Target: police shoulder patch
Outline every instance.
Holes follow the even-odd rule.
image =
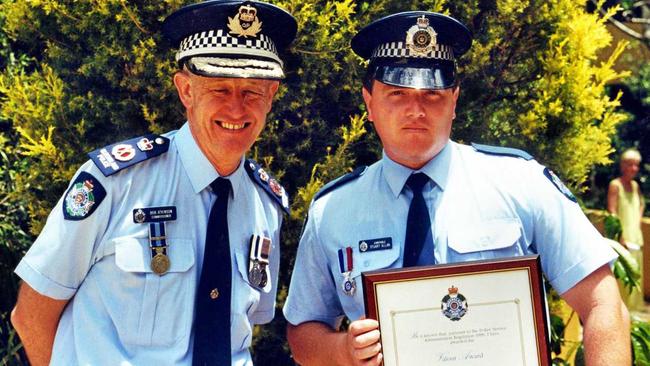
[[[355,169],[351,172],[344,175],[324,185],[314,196],[313,200],[315,201],[327,193],[352,181],[363,175],[367,168],[367,166],[360,166]]]
[[[534,158],[530,154],[522,150],[514,148],[494,146],[472,143],[471,142],[471,146],[476,150],[485,154],[498,155],[508,156],[522,158],[526,160],[531,160]]]
[[[284,188],[280,184],[252,159],[247,159],[245,163],[245,169],[251,179],[258,185],[263,188],[266,193],[276,202],[281,206],[284,211],[288,214],[290,213],[289,202],[289,198]]]
[[[106,192],[104,188],[94,176],[86,172],[81,172],[72,183],[65,195],[63,205],[63,215],[66,220],[80,220],[84,219],[92,214],[106,196]]]
[[[96,150],[88,154],[90,158],[105,176],[109,176],[131,166],[167,152],[169,147],[169,139],[159,135],[150,134],[116,143]]]
[[[567,187],[563,183],[557,175],[551,170],[547,167],[544,168],[544,174],[559,191],[566,197],[573,202],[577,202],[577,199]]]

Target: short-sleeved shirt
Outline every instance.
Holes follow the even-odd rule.
[[[544,173],[545,167],[533,160],[481,153],[470,146],[458,144],[450,141],[440,153],[418,171],[426,174],[432,180],[422,189],[431,219],[435,263],[449,263],[535,254],[539,254],[545,276],[559,293],[564,293],[596,269],[615,259],[616,255],[581,211],[579,205],[565,195]],[[324,194],[312,202],[299,247],[288,296],[283,311],[287,320],[295,325],[308,321],[318,321],[334,326],[342,314],[355,321],[364,315],[363,294],[361,288],[361,272],[380,269],[401,267],[408,211],[413,192],[404,184],[414,171],[391,160],[384,154],[383,158],[368,168],[358,177]],[[350,275],[357,285],[357,290],[352,296],[345,293],[342,287],[346,277],[341,272],[338,251],[352,247],[353,269]]]
[[[77,173],[88,172],[106,189],[106,197],[89,216],[81,220],[65,220],[63,212],[63,197],[52,211],[42,232],[17,268],[16,273],[39,293],[55,299],[70,300],[61,317],[53,346],[52,365],[190,365],[192,358],[194,303],[202,266],[207,222],[216,197],[209,186],[219,175],[197,146],[187,123],[181,129],[164,135],[170,139],[168,152],[107,177],[90,161],[84,164]],[[232,269],[231,332],[232,365],[252,365],[248,348],[251,343],[253,325],[268,322],[273,318],[279,260],[279,231],[282,220],[281,209],[260,186],[256,185],[244,170],[244,158],[238,169],[228,177],[232,185],[227,212]],[[133,218],[134,208],[175,206],[177,213],[176,220],[166,222],[167,251],[171,264],[168,272],[161,276],[152,271],[148,224],[136,224]],[[271,287],[267,292],[250,285],[248,279],[250,239],[253,234],[270,238],[272,243],[270,258]]]

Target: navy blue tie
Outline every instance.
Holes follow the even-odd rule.
[[[210,185],[217,198],[211,209],[207,229],[203,263],[201,275],[195,301],[193,365],[210,366],[231,366],[231,338],[230,334],[231,290],[231,265],[227,213],[228,201],[231,184],[228,179],[218,178]]]
[[[413,196],[408,213],[403,263],[403,267],[408,267],[425,264],[434,264],[433,253],[433,243],[431,239],[431,223],[429,213],[422,192],[424,185],[431,180],[424,173],[416,173],[409,177],[406,184],[413,192]],[[419,259],[426,242],[428,258]]]

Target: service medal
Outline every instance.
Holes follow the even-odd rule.
[[[356,290],[356,282],[354,278],[351,278],[351,274],[354,267],[353,264],[353,252],[352,248],[348,246],[348,247],[339,249],[338,251],[339,267],[340,271],[343,276],[342,289],[345,295],[349,296],[353,296]]]
[[[168,256],[159,252],[151,259],[151,268],[153,272],[159,275],[163,275],[169,270],[170,266],[170,261]]]
[[[345,295],[350,296],[354,296],[354,295],[356,291],[356,283],[355,279],[350,277],[350,273],[349,272],[345,274],[344,275],[344,280],[342,284],[342,289]]]
[[[270,291],[269,278],[269,257],[271,249],[271,239],[260,235],[252,235],[250,245],[249,263],[248,278],[250,285],[266,292]]]
[[[254,286],[255,287],[263,287],[262,283],[263,277],[264,269],[260,264],[258,261],[254,261],[254,262],[251,269],[249,270],[248,275],[249,280],[250,284]]]

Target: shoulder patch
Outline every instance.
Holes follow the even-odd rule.
[[[515,157],[522,158],[526,160],[532,160],[533,156],[526,152],[522,150],[514,148],[485,145],[481,144],[471,143],[471,146],[476,150],[483,153],[493,155],[499,155]]]
[[[169,147],[169,139],[160,135],[152,134],[142,136],[117,143],[95,150],[88,154],[89,157],[101,171],[105,176],[109,176],[119,171],[167,152]]]
[[[566,197],[573,202],[577,202],[576,198],[568,188],[563,183],[557,175],[551,170],[547,167],[544,168],[544,174],[559,191]]]
[[[65,220],[72,220],[76,221],[84,219],[92,214],[106,196],[106,192],[104,188],[94,176],[86,172],[81,172],[75,179],[66,193],[63,204],[63,212]]]
[[[351,172],[344,175],[324,185],[314,196],[313,201],[315,201],[327,193],[352,181],[356,179],[362,175],[366,170],[368,166],[360,166],[355,169]]]
[[[258,185],[263,188],[266,193],[276,202],[277,202],[287,214],[290,214],[289,199],[285,189],[280,184],[252,159],[247,159],[245,163],[245,169],[251,179]]]

